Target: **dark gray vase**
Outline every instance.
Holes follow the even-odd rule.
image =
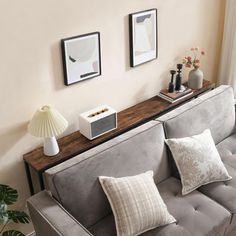
[[[189,72],[188,85],[189,88],[194,89],[198,89],[202,88],[203,84],[203,73],[199,68],[195,69],[195,68]]]

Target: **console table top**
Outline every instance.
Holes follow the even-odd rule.
[[[177,106],[182,104],[191,99],[215,87],[215,84],[209,81],[204,80],[203,87],[197,90],[193,90],[193,94],[185,99],[181,101],[172,104],[168,102],[157,96],[155,96],[149,99],[122,111],[118,112],[117,117],[118,128],[103,135],[93,140],[89,140],[85,137],[78,131],[72,133],[66,136],[59,139],[58,140],[60,151],[58,154],[52,157],[48,157],[43,154],[43,147],[36,148],[36,149],[24,155],[23,158],[26,163],[38,172],[42,172],[49,168],[58,164],[106,141],[137,126],[161,115]]]

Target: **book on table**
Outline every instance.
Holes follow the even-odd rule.
[[[191,89],[187,87],[181,86],[181,90],[177,91],[175,91],[171,93],[168,92],[168,89],[164,89],[159,92],[158,96],[168,101],[169,102],[173,103],[181,100],[189,96],[193,93],[192,89]]]

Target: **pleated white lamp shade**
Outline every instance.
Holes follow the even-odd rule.
[[[53,137],[57,136],[65,131],[68,126],[68,122],[66,120],[57,110],[53,108],[48,105],[46,105],[37,110],[37,111],[34,115],[28,126],[28,132],[34,136],[39,137],[45,137],[43,138]]]
[[[67,127],[68,127],[68,123],[65,119],[57,110],[53,108],[48,105],[46,105],[37,110],[37,111],[34,115],[28,126],[28,132],[37,137],[43,137],[44,139],[44,154],[47,156],[54,156],[58,154],[59,152],[59,147],[55,137],[64,132]]]

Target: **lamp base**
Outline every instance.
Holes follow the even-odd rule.
[[[57,141],[55,137],[48,137],[44,139],[44,154],[47,156],[54,156],[59,153],[59,147]]]

